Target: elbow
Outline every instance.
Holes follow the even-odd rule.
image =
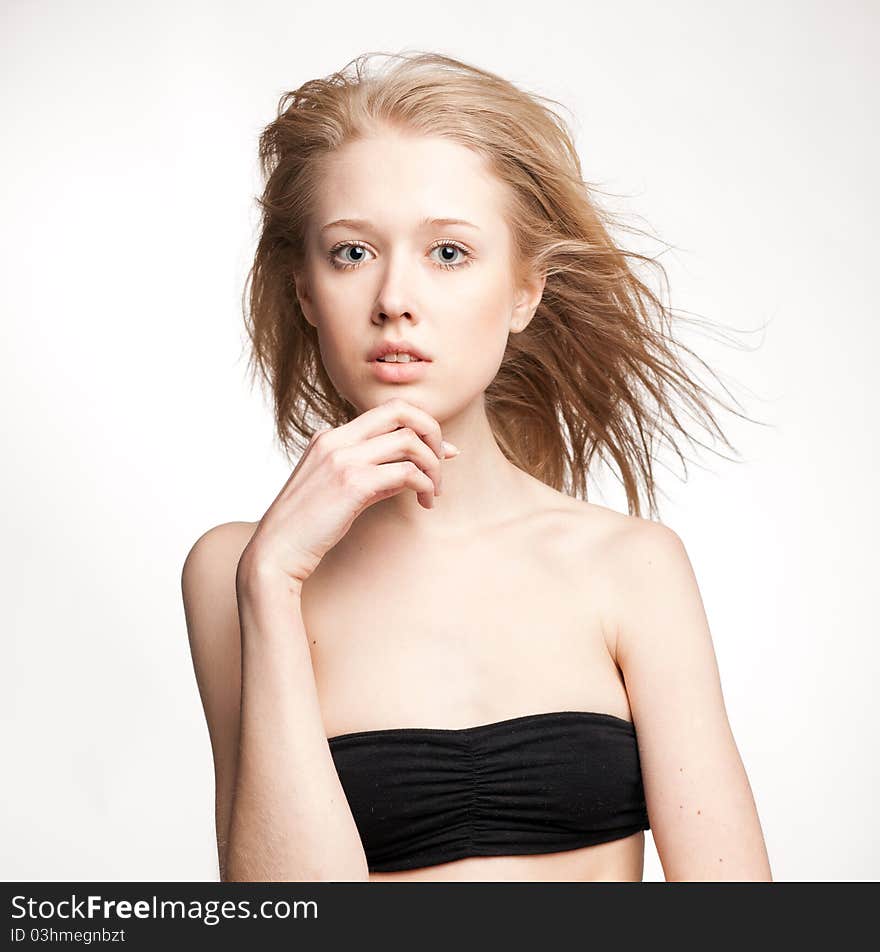
[[[220,883],[253,882],[369,882],[369,870],[365,856],[362,861],[358,860],[333,865],[307,866],[298,866],[287,869],[281,869],[273,865],[245,864],[233,862],[219,868]]]
[[[369,877],[367,871],[343,871],[335,872],[328,870],[323,870],[312,872],[298,870],[287,873],[280,873],[274,872],[270,874],[235,875],[235,874],[221,876],[220,881],[224,883],[261,883],[282,882],[286,883],[297,882],[309,883],[320,882],[369,882]]]
[[[733,859],[716,856],[699,860],[692,858],[687,861],[668,865],[663,863],[665,882],[706,882],[713,881],[736,882],[773,882],[769,861],[763,857]]]
[[[297,870],[292,881],[309,882],[369,882],[369,871],[365,854],[350,859],[344,859],[332,864],[325,864]]]
[[[369,871],[365,864],[364,866],[355,868],[336,871],[328,870],[323,870],[317,871],[313,874],[298,881],[311,882],[365,882],[369,881]]]
[[[693,839],[688,843],[682,841],[681,831],[677,831],[678,836],[669,842],[655,831],[655,839],[666,882],[698,882],[717,881],[740,882],[773,882],[768,852],[761,836],[755,836],[750,843],[747,831],[742,831],[735,838],[719,836],[714,838]]]
[[[217,851],[220,882],[356,882],[369,880],[369,868],[365,850],[359,838],[345,843],[320,844],[315,842],[303,843],[299,849],[267,849],[264,841],[243,841],[234,826]]]

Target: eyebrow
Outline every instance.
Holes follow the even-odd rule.
[[[335,226],[340,226],[356,228],[369,228],[373,227],[368,220],[362,219],[343,218],[332,221],[322,226],[320,230],[322,232],[327,230]],[[476,230],[480,230],[478,226],[466,220],[457,218],[435,218],[427,217],[420,224],[421,227],[432,225],[461,225],[472,228]]]

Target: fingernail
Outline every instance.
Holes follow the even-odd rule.
[[[453,444],[447,441],[443,440],[442,443],[444,451],[445,456],[455,456],[460,453],[460,449]]]

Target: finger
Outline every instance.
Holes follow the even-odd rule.
[[[426,508],[433,508],[434,484],[430,477],[411,460],[384,463],[369,469],[370,488],[375,492],[385,496],[392,495],[404,488],[411,488],[416,492],[420,503]]]
[[[355,452],[359,461],[365,465],[399,461],[403,459],[410,459],[431,477],[433,484],[432,495],[439,495],[442,489],[442,464],[431,448],[409,427],[405,426],[369,439],[355,448],[351,448],[350,452]]]
[[[427,412],[400,398],[393,398],[384,403],[365,412],[338,429],[346,431],[346,435],[358,441],[364,440],[403,426],[408,426],[424,441],[431,447],[438,459],[444,459],[440,424]]]

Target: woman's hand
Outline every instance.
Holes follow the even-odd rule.
[[[430,414],[400,398],[393,398],[338,427],[315,433],[292,474],[259,523],[239,562],[239,576],[244,564],[285,577],[298,588],[316,568],[325,554],[343,537],[359,514],[369,505],[410,488],[415,491],[421,505],[430,510],[442,487],[441,461],[449,454],[457,456],[458,448],[442,440],[440,425]]]

